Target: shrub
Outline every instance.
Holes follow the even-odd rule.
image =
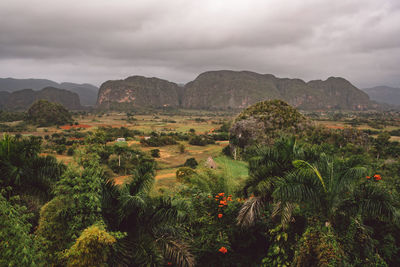
[[[151,156],[157,158],[161,157],[160,156],[160,150],[158,149],[153,149],[149,152],[151,152]]]
[[[189,168],[195,169],[198,165],[198,163],[195,158],[189,158],[189,160],[188,158],[184,164],[184,166],[191,167]]]
[[[176,177],[179,182],[186,182],[191,175],[196,174],[196,171],[189,167],[180,167],[176,172]]]

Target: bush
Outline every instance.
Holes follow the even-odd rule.
[[[179,147],[179,151],[182,155],[185,151],[185,145],[183,144],[179,144],[178,149]]]
[[[192,168],[188,167],[180,167],[176,172],[176,178],[180,183],[186,182],[191,175],[196,174],[196,173]]]
[[[66,150],[66,146],[64,145],[59,145],[54,149],[56,149],[56,153],[60,155],[62,155]]]
[[[189,167],[193,169],[195,169],[198,165],[198,163],[195,158],[189,158],[189,160],[188,158],[184,164],[184,166]]]
[[[194,136],[189,139],[189,144],[199,146],[204,146],[208,144],[214,144],[215,142],[216,141],[207,137],[209,136],[204,136],[204,135],[202,136]]]
[[[69,156],[73,156],[74,152],[74,150],[71,146],[69,149],[68,147],[67,154]]]
[[[160,150],[158,149],[153,149],[149,152],[151,152],[151,156],[157,158],[161,157],[160,156]]]

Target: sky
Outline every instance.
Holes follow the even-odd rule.
[[[400,0],[252,0],[102,0],[0,0],[0,77],[29,78],[45,78],[61,82],[65,81],[100,85],[107,80],[121,79],[134,75],[163,78],[178,83],[186,83],[205,71],[225,69],[254,71],[260,73],[269,73],[279,77],[300,78],[306,81],[334,76],[344,77],[360,88],[384,85],[400,87]]]

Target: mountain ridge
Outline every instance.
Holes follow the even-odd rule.
[[[52,87],[46,87],[38,91],[35,91],[31,89],[24,89],[12,92],[0,92],[1,99],[0,104],[0,109],[11,110],[26,110],[36,101],[42,99],[52,102],[61,104],[68,109],[73,110],[79,110],[83,108],[80,103],[79,94],[69,91],[65,89],[61,89]]]
[[[368,94],[372,100],[382,103],[386,103],[390,105],[399,106],[400,106],[400,88],[387,86],[383,85],[379,85],[381,86],[377,86],[369,88],[363,88],[362,90]]]
[[[167,106],[194,109],[242,109],[258,102],[273,99],[281,99],[298,108],[308,110],[328,109],[361,110],[378,107],[370,100],[368,95],[353,85],[346,79],[339,77],[330,77],[325,80],[313,80],[306,82],[297,78],[279,78],[271,74],[260,74],[255,72],[247,71],[218,70],[204,72],[198,75],[194,80],[187,83],[182,87],[175,83],[157,78],[147,78],[143,76],[132,76],[122,80],[107,81],[100,86],[97,107],[112,108],[119,104],[125,107],[163,107]],[[150,91],[156,97],[168,95],[163,101],[148,101],[138,100],[144,92]]]
[[[0,78],[0,91],[6,91],[11,93],[17,91],[25,89],[31,89],[37,91],[47,87],[51,87],[56,88],[68,90],[78,94],[82,103],[82,105],[91,106],[95,105],[96,103],[98,91],[99,88],[93,85],[88,83],[78,84],[79,83],[63,82],[59,83],[48,79],[42,79],[32,78],[24,79],[12,78]]]

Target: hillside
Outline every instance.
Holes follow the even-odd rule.
[[[0,91],[4,91],[13,92],[18,91],[24,89],[31,89],[35,91],[40,90],[46,87],[51,87],[63,89],[76,93],[79,95],[82,105],[95,105],[97,97],[98,89],[96,86],[89,84],[79,84],[66,82],[60,83],[45,79],[24,79],[4,78],[0,78]]]
[[[220,109],[237,108],[243,108],[260,101],[271,99],[280,99],[285,101],[297,108],[310,110],[319,109],[334,109],[363,110],[368,108],[371,104],[367,94],[358,89],[345,79],[339,78],[331,77],[324,81],[319,80],[307,82],[299,79],[278,78],[270,74],[258,74],[253,72],[243,71],[239,72],[233,71],[210,71],[199,75],[196,79],[185,86],[185,93],[182,101],[184,108],[216,108]]]
[[[47,87],[39,91],[35,91],[31,89],[25,89],[17,91],[11,93],[5,92],[0,92],[1,99],[0,102],[0,108],[7,110],[25,110],[29,108],[35,101],[42,99],[52,102],[61,104],[67,108],[71,110],[78,110],[82,108],[78,94],[69,91],[64,89],[60,89],[51,87]]]
[[[177,84],[157,78],[148,78],[141,76],[134,76],[126,78],[125,80],[108,81],[102,84],[99,91],[97,102],[97,106],[107,108],[128,106],[126,107],[178,107],[179,105],[178,92],[179,88]]]
[[[194,109],[219,109],[223,110],[234,109],[242,109],[261,101],[273,99],[279,99],[287,102],[294,107],[306,110],[331,109],[354,110],[362,110],[378,107],[370,101],[368,95],[354,86],[348,81],[342,78],[331,77],[324,81],[318,80],[306,82],[299,79],[278,78],[270,74],[262,74],[246,71],[223,71],[211,71],[200,74],[196,79],[180,87],[176,84],[156,78],[147,78],[140,76],[135,76],[122,80],[105,82],[100,88],[97,105],[104,108],[155,107],[167,106]]]
[[[385,103],[392,105],[399,106],[400,104],[400,88],[396,88],[385,86],[375,86],[377,87],[361,89],[368,94],[371,99],[378,102]]]

